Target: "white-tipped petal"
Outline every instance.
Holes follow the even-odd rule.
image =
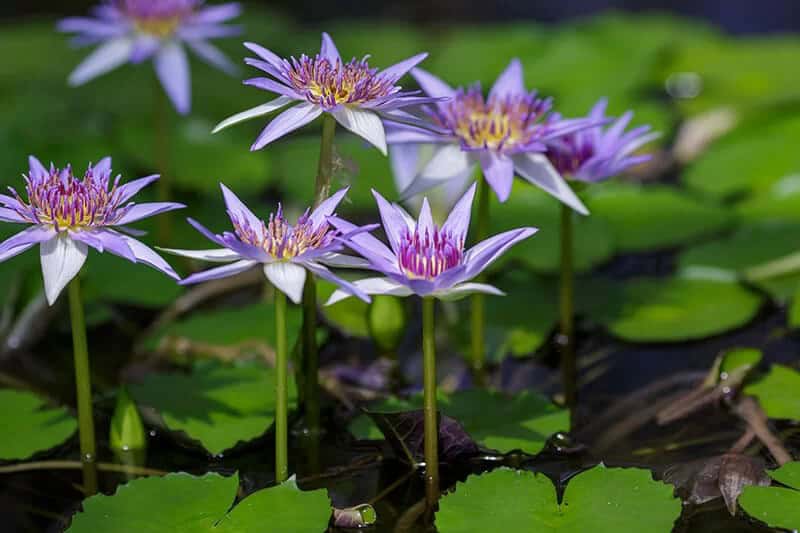
[[[239,254],[231,250],[224,248],[220,249],[198,250],[173,249],[157,247],[158,250],[174,255],[210,262],[217,262],[221,263],[237,261],[243,259]]]
[[[293,102],[291,98],[285,96],[281,96],[271,101],[234,115],[220,122],[211,132],[216,133],[233,125],[256,118],[260,117],[282,108]]]
[[[500,296],[504,296],[506,294],[495,287],[487,284],[477,283],[464,283],[448,289],[434,292],[433,296],[441,300],[454,301],[462,299],[470,295],[477,293],[487,294]]]
[[[331,113],[341,125],[352,132],[366,140],[380,150],[383,155],[388,155],[387,145],[386,136],[383,124],[380,118],[376,113],[353,107],[341,106]]]
[[[297,304],[301,303],[303,290],[306,278],[306,270],[302,266],[286,261],[281,261],[264,265],[264,273],[268,280],[279,290],[287,295],[291,301]]]
[[[414,292],[408,287],[393,280],[386,278],[368,278],[354,282],[353,285],[360,290],[368,295],[379,294],[397,296],[402,297],[411,295]],[[332,305],[352,296],[353,295],[338,288],[329,298],[325,305]]]
[[[577,196],[567,182],[552,165],[545,155],[536,153],[537,154],[523,154],[514,158],[515,171],[523,178],[547,192],[582,215],[588,215],[589,211]]]
[[[40,247],[41,263],[46,297],[49,304],[53,305],[62,291],[67,285],[79,272],[86,260],[88,253],[88,246],[81,242],[75,241],[65,234],[61,234],[56,237],[42,243]]]

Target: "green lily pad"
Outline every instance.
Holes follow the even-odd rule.
[[[718,334],[744,325],[755,316],[761,305],[761,297],[736,283],[699,279],[676,278],[643,278],[608,284],[602,287],[603,293],[580,290],[581,306],[589,317],[608,328],[617,337],[633,342],[676,342],[702,338]],[[596,298],[600,293],[606,295],[601,299]]]
[[[238,366],[227,366],[214,361],[195,365],[191,374],[158,374],[148,376],[142,384],[130,386],[131,393],[139,405],[151,407],[159,412],[165,424],[170,430],[182,432],[192,441],[199,443],[212,455],[217,455],[243,442],[252,440],[266,433],[274,421],[276,376],[273,369],[254,364]],[[295,402],[296,394],[294,384],[290,379],[290,403]]]
[[[753,196],[736,205],[737,214],[744,222],[757,222],[767,220],[776,220],[800,223],[800,174],[791,174],[774,183],[770,188],[761,194]]]
[[[677,246],[717,233],[730,226],[732,218],[725,209],[710,202],[696,199],[671,187],[649,185],[645,187],[617,184],[594,187],[587,203],[592,215],[605,221],[612,232],[616,246],[622,252],[641,252]]]
[[[28,392],[0,388],[0,425],[7,436],[0,441],[0,460],[24,460],[38,453],[58,446],[74,434],[77,428],[77,422],[66,409],[48,407],[41,398]]]
[[[290,480],[278,486],[255,492],[234,505],[239,485],[238,474],[227,478],[213,472],[197,478],[185,473],[174,473],[166,476],[137,479],[121,486],[113,496],[96,495],[83,502],[83,511],[76,514],[68,531],[72,533],[94,532],[115,533],[164,533],[169,532],[196,533],[250,533],[263,532],[267,523],[270,531],[298,532],[323,531],[327,526],[331,511],[330,503],[325,490],[301,492],[294,481]]]
[[[738,501],[743,510],[752,517],[765,523],[771,527],[795,531],[800,529],[800,462],[792,462],[768,473],[772,478],[789,488],[773,486],[769,487],[746,486]]]
[[[610,468],[600,465],[569,480],[560,506],[553,483],[546,477],[526,471],[515,471],[503,468],[478,476],[470,476],[466,482],[458,484],[455,491],[442,499],[436,517],[437,530],[443,533],[457,533],[471,531],[558,532],[570,533],[590,531],[600,533],[626,531],[670,532],[681,511],[681,501],[673,496],[673,486],[653,480],[649,470]]]
[[[788,367],[780,365],[773,365],[768,373],[744,389],[745,394],[756,397],[767,416],[776,419],[785,419],[800,420],[800,397],[797,393],[800,388],[800,373]]]
[[[486,448],[505,452],[517,449],[533,454],[540,452],[550,436],[569,427],[569,416],[567,411],[559,408],[546,399],[534,393],[525,392],[511,396],[498,392],[479,389],[470,389],[449,395],[439,394],[439,407],[442,413],[459,421],[474,440]],[[416,395],[406,400],[393,398],[371,408],[375,412],[399,412],[422,408],[422,395]],[[365,414],[354,420],[351,430],[359,439],[380,439],[383,435]]]

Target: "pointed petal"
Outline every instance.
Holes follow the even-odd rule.
[[[39,160],[39,159],[32,155],[28,157],[29,165],[29,176],[37,180],[47,177],[49,173]]]
[[[84,243],[102,253],[106,251],[135,263],[136,259],[135,255],[128,244],[125,236],[111,229],[97,229],[99,230],[80,231],[70,232],[70,237],[76,240]]]
[[[341,106],[331,112],[331,113],[342,126],[359,136],[363,138],[380,150],[383,155],[387,155],[387,147],[386,136],[383,124],[379,116],[374,112],[354,107],[345,106]]]
[[[227,3],[225,4],[215,5],[201,8],[191,19],[191,23],[206,24],[215,24],[222,23],[239,16],[243,10],[239,3]]]
[[[402,297],[412,295],[413,291],[408,287],[388,278],[367,278],[352,283],[356,288],[368,295],[377,294],[389,295]],[[351,294],[339,289],[332,294],[325,305],[331,305],[350,297]]]
[[[347,238],[341,240],[344,244],[369,261],[372,269],[378,269],[385,272],[397,272],[396,262],[396,258],[394,254],[387,246],[372,235],[366,232],[358,232]],[[352,233],[359,229],[358,227],[344,220],[337,217],[331,217],[329,220],[334,227],[344,233]]]
[[[161,40],[153,36],[145,35],[139,35],[134,38],[133,47],[130,56],[130,61],[135,64],[139,64],[153,57],[158,51],[161,45]]]
[[[79,272],[86,260],[88,253],[88,248],[86,244],[74,240],[65,234],[61,234],[56,238],[43,242],[40,248],[40,254],[46,298],[49,304],[53,305],[62,291],[67,285]]]
[[[0,256],[19,247],[24,247],[26,249],[36,244],[52,239],[57,235],[54,230],[41,226],[31,226],[0,243]]]
[[[324,32],[322,34],[322,41],[320,53],[322,57],[326,58],[333,63],[337,61],[341,61],[341,57],[337,49],[333,40],[328,33]]]
[[[273,285],[278,290],[286,294],[293,303],[298,304],[302,301],[303,290],[306,278],[306,272],[305,268],[295,263],[285,261],[281,261],[264,265],[264,272],[267,278]]]
[[[134,196],[145,187],[152,183],[161,177],[158,175],[153,175],[135,180],[120,186],[118,190],[119,199],[120,203],[125,202]]]
[[[285,96],[280,96],[274,100],[239,113],[227,118],[221,122],[213,129],[212,133],[216,133],[233,125],[256,118],[263,116],[288,105],[295,100]]]
[[[107,41],[94,50],[70,75],[68,81],[71,86],[79,86],[89,81],[114,69],[130,60],[131,55],[133,48],[133,41],[129,38],[120,38]]]
[[[431,208],[427,196],[423,200],[418,219],[417,228],[421,235],[426,235],[424,234],[432,235],[435,228],[435,223],[433,219]]]
[[[432,97],[452,97],[455,92],[455,90],[439,78],[420,68],[413,68],[411,74],[426,94]]]
[[[391,204],[376,191],[373,188],[372,192],[377,204],[384,228],[386,236],[395,255],[399,252],[401,236],[408,231],[413,231],[416,224],[410,225],[407,217],[403,214],[398,206]]]
[[[478,293],[501,296],[505,296],[505,293],[491,285],[479,283],[464,283],[451,288],[434,292],[433,296],[439,299],[447,301],[454,301],[462,299],[470,295]]]
[[[419,168],[421,146],[417,144],[396,144],[389,147],[389,157],[395,184],[397,191],[401,192],[409,187],[417,175]]]
[[[489,266],[512,246],[517,243],[535,234],[539,230],[535,228],[527,227],[509,231],[496,235],[477,244],[465,253],[464,259],[464,263],[467,267],[462,278],[464,280],[473,278],[479,274]]]
[[[421,53],[397,63],[383,70],[380,74],[382,77],[390,79],[398,80],[428,57],[428,53]]]
[[[106,156],[92,166],[95,175],[102,175],[110,172],[112,165],[112,159],[110,156]]]
[[[525,93],[522,64],[519,59],[514,58],[506,69],[497,79],[490,93],[489,98],[504,98],[513,95],[517,95]]]
[[[158,250],[174,255],[210,262],[214,262],[227,263],[243,259],[239,254],[227,248],[203,250],[194,250],[174,249],[157,247]]]
[[[14,223],[25,223],[29,222],[16,211],[11,209],[4,208],[0,208],[0,221]]]
[[[244,46],[251,51],[256,54],[264,60],[273,65],[275,67],[280,69],[283,65],[283,60],[273,52],[255,43],[249,42],[245,42]]]
[[[306,268],[316,276],[332,283],[340,287],[340,289],[351,294],[368,303],[371,301],[370,297],[352,283],[345,280],[339,277],[334,274],[324,266],[313,262],[305,263]]]
[[[252,146],[250,151],[255,151],[260,149],[279,138],[311,122],[321,115],[323,111],[321,107],[308,103],[303,103],[284,111],[270,122],[262,132]]]
[[[504,202],[509,198],[513,184],[514,172],[514,162],[511,158],[501,154],[497,154],[489,151],[483,151],[480,155],[481,166],[486,180],[495,192],[500,202]]]
[[[342,268],[365,268],[369,267],[369,262],[362,258],[335,252],[330,252],[315,258],[315,261],[326,266]]]
[[[266,77],[257,77],[243,81],[244,85],[251,86],[269,92],[275,93],[279,95],[291,98],[295,100],[303,100],[300,94],[294,89],[285,84]]]
[[[218,48],[209,42],[202,40],[187,40],[186,44],[194,53],[204,61],[209,64],[230,75],[236,75],[239,70],[237,66]]]
[[[256,261],[248,260],[242,260],[237,262],[214,268],[201,272],[193,274],[180,281],[180,285],[189,285],[232,276],[248,270],[258,264]]]
[[[146,264],[176,280],[180,280],[180,277],[166,261],[152,249],[143,243],[131,237],[123,236],[135,256],[137,261]]]
[[[567,182],[562,178],[549,161],[545,155],[538,154],[522,154],[514,158],[514,165],[518,174],[531,183],[539,187],[582,215],[588,215],[589,211],[577,196]]]
[[[431,159],[422,169],[409,187],[401,192],[401,202],[433,188],[439,186],[456,177],[470,171],[474,164],[470,154],[462,150],[458,144],[447,144],[438,148]]]
[[[472,207],[477,184],[474,182],[453,208],[442,228],[444,232],[451,233],[456,236],[466,236],[469,228]]]
[[[154,202],[152,203],[144,203],[131,206],[125,214],[119,219],[114,222],[114,225],[121,225],[130,224],[137,221],[166,212],[187,207],[185,205],[172,202]]]
[[[155,58],[155,69],[162,86],[178,112],[186,115],[191,109],[191,85],[188,59],[182,46],[176,42],[169,42],[162,47]]]
[[[232,220],[237,219],[248,224],[254,230],[258,232],[262,225],[262,222],[228,187],[221,183],[220,186],[222,191],[228,214]]]
[[[209,230],[204,226],[197,221],[191,218],[187,218],[187,222],[205,237],[221,247],[226,247],[226,244],[220,237]]]
[[[338,191],[325,200],[309,215],[309,219],[313,226],[316,227],[323,222],[334,213],[336,209],[350,188],[348,187]]]

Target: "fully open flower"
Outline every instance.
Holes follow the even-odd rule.
[[[601,125],[609,121],[605,114],[608,100],[602,99],[590,110],[588,118],[599,125],[571,133],[547,142],[547,157],[560,174],[570,179],[588,182],[597,182],[614,176],[628,168],[650,160],[651,156],[647,154],[631,155],[640,147],[658,137],[658,133],[650,131],[650,126],[641,126],[624,132],[634,114],[629,110],[606,129]]]
[[[398,296],[418,295],[447,299],[457,299],[477,292],[502,295],[503,293],[491,285],[468,282],[478,275],[515,244],[533,235],[538,229],[527,227],[502,233],[479,243],[469,249],[464,249],[475,191],[474,183],[454,207],[444,224],[440,227],[434,223],[428,201],[424,199],[419,218],[415,220],[398,205],[389,203],[377,192],[373,191],[379,208],[385,232],[390,244],[389,248],[369,233],[357,231],[355,226],[333,216],[330,223],[349,236],[340,239],[369,262],[370,269],[383,273],[385,277],[363,279],[354,283],[355,287],[368,294],[386,294]],[[332,304],[349,296],[346,292],[336,290],[327,303]]]
[[[248,58],[246,63],[263,71],[270,76],[245,80],[246,84],[280,95],[276,99],[228,118],[215,127],[216,132],[243,121],[259,117],[294,104],[271,121],[256,140],[251,149],[258,150],[279,138],[311,122],[323,113],[330,113],[342,126],[360,136],[375,146],[385,154],[387,150],[385,133],[381,117],[388,120],[415,121],[413,117],[399,110],[407,106],[434,101],[435,99],[416,96],[417,92],[405,92],[396,84],[408,71],[425,59],[426,53],[419,54],[381,71],[369,66],[367,57],[343,61],[332,39],[327,33],[323,33],[320,53],[313,57],[304,55],[299,58],[282,59],[273,52],[253,43],[244,43],[260,59]]]
[[[480,166],[487,181],[502,203],[506,201],[510,194],[515,173],[554,196],[577,211],[588,214],[585,207],[545,157],[546,143],[592,124],[588,119],[562,120],[550,114],[552,99],[543,99],[525,89],[521,64],[514,59],[496,82],[488,97],[484,98],[479,86],[456,90],[429,73],[417,68],[411,72],[427,94],[440,100],[423,108],[435,125],[447,133],[443,134],[406,124],[394,126],[387,137],[391,145],[417,145],[434,144],[436,149],[431,159],[419,172],[414,182],[402,195],[407,198],[449,181],[465,182],[471,180],[476,166]],[[399,164],[412,164],[411,154],[407,151],[392,154]]]
[[[285,218],[281,207],[265,221],[258,218],[228,187],[221,186],[227,209],[234,231],[216,235],[194,220],[188,219],[194,227],[221,248],[200,251],[169,249],[163,251],[186,257],[212,262],[220,262],[229,264],[192,275],[183,280],[181,284],[193,284],[234,275],[261,264],[266,277],[277,289],[283,292],[296,304],[301,301],[307,270],[318,277],[332,282],[368,302],[368,296],[348,282],[333,274],[326,266],[341,267],[358,267],[366,265],[363,260],[339,253],[344,248],[339,239],[346,235],[330,226],[328,219],[346,194],[347,189],[341,190],[323,202],[313,211],[307,210],[292,226]]]
[[[126,234],[126,225],[160,213],[184,207],[180,204],[165,202],[135,204],[128,201],[144,187],[158,179],[157,175],[145,177],[120,186],[120,176],[112,181],[111,158],[106,158],[88,169],[82,179],[75,178],[70,167],[58,169],[53,166],[47,169],[31,155],[29,172],[25,177],[27,200],[11,189],[12,196],[0,194],[0,221],[32,225],[0,244],[0,261],[5,261],[40,243],[41,259],[46,297],[51,306],[65,286],[77,275],[86,260],[89,246],[100,252],[106,251],[136,263],[144,263],[178,280],[176,273],[162,258],[146,245]]]
[[[183,47],[184,43],[204,61],[228,73],[235,73],[236,68],[219,49],[209,43],[209,39],[238,35],[240,28],[223,25],[227,21],[238,16],[241,10],[236,2],[205,8],[203,0],[110,0],[92,10],[93,17],[73,17],[62,20],[58,26],[60,31],[78,34],[76,42],[80,44],[100,44],[70,75],[69,83],[74,86],[81,85],[127,62],[138,63],[153,58],[156,73],[164,89],[178,111],[184,114],[189,112],[191,105],[191,89],[188,59]]]

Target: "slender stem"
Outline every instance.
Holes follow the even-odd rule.
[[[423,332],[424,380],[424,441],[426,500],[429,512],[433,511],[439,497],[438,439],[438,418],[436,390],[437,384],[435,350],[434,308],[435,300],[427,296],[422,302]]]
[[[156,185],[157,200],[162,203],[172,200],[170,168],[169,125],[168,121],[169,111],[169,103],[157,79],[154,88],[154,114],[153,118],[155,134],[155,153],[157,169],[161,176]],[[167,212],[158,217],[157,236],[161,244],[169,244],[172,232],[171,213]]]
[[[91,387],[91,378],[83,304],[81,298],[80,280],[77,274],[70,283],[68,288],[73,345],[78,418],[81,461],[83,465],[84,486],[87,495],[91,495],[97,492],[96,450]]]
[[[314,205],[317,206],[323,202],[330,194],[331,184],[333,173],[334,137],[335,137],[336,121],[332,115],[325,113],[322,117],[322,133],[317,175],[315,187],[315,198]]]
[[[276,362],[276,405],[275,428],[275,474],[277,483],[282,483],[288,479],[288,354],[286,321],[287,307],[286,295],[276,288],[275,293]]]
[[[471,336],[473,377],[477,386],[484,386],[486,381],[485,369],[486,359],[485,332],[485,318],[484,295],[476,292],[471,298]],[[478,209],[476,238],[479,243],[488,236],[489,226],[489,187],[484,177],[478,176]],[[480,276],[476,281],[482,281],[484,276]]]
[[[573,211],[567,206],[562,204],[561,209],[561,275],[560,298],[560,328],[561,364],[562,384],[566,405],[570,410],[572,420],[574,423],[574,410],[577,399],[577,381],[576,358],[574,342],[574,311],[573,288],[574,283],[573,260]]]

